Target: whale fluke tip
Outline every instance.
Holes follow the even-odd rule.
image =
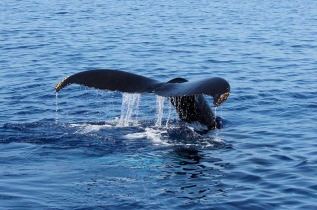
[[[68,85],[63,85],[63,84],[68,77],[69,79],[69,76],[68,76],[66,77],[60,82],[56,85],[54,89],[55,89],[55,92],[59,92],[60,90],[66,86]]]

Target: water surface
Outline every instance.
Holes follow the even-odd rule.
[[[6,209],[83,209],[87,208],[124,209],[179,209],[183,208],[190,209],[316,209],[317,189],[316,114],[317,18],[316,1],[291,1],[253,0],[246,2],[232,0],[226,1],[93,1],[24,1],[2,0],[0,4],[1,17],[0,32],[0,207]],[[133,109],[131,122],[120,124],[123,96],[119,93],[110,93],[73,85],[62,90],[56,99],[53,87],[64,77],[85,70],[98,68],[117,69],[139,74],[163,81],[178,77],[194,80],[216,76],[225,78],[231,84],[231,94],[226,102],[217,109],[217,115],[224,119],[224,127],[201,136],[179,121],[173,107],[169,118],[169,105],[166,99],[161,127],[157,127],[156,98],[152,94],[141,95],[138,109]]]

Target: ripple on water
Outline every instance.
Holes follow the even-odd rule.
[[[183,1],[136,1],[57,1],[13,1],[3,0],[0,9],[4,17],[1,21],[0,52],[0,190],[0,208],[9,209],[37,208],[42,209],[96,209],[135,209],[139,208],[168,209],[188,208],[202,209],[316,209],[316,118],[316,52],[315,47],[316,21],[316,1],[309,0],[305,1],[246,1],[242,4],[231,1]],[[230,97],[223,105],[224,128],[199,135],[179,121],[173,107],[169,115],[168,106],[161,107],[160,121],[156,127],[156,101],[154,94],[143,94],[138,109],[127,109],[124,116],[128,125],[118,126],[122,111],[122,94],[116,92],[110,93],[73,85],[66,88],[58,95],[58,121],[56,117],[56,100],[53,88],[62,78],[80,71],[100,68],[117,69],[139,74],[163,81],[178,77],[194,80],[217,76],[225,78],[231,85]],[[211,104],[212,98],[206,97]]]

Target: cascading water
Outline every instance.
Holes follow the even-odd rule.
[[[220,140],[218,136],[219,134],[219,129],[217,129],[217,121],[216,119],[215,122],[215,129],[216,133],[215,136],[215,140],[218,141]],[[217,118],[217,108],[216,106],[214,112],[215,115],[215,119]]]
[[[216,106],[214,110],[215,120],[215,128],[217,128],[217,119],[216,121],[217,115],[217,108]]]
[[[134,94],[122,93],[122,101],[121,114],[120,119],[118,125],[121,126],[129,126],[129,123],[132,122],[132,116],[135,111],[136,120],[137,118],[140,99],[140,94]]]
[[[162,124],[162,120],[164,112],[164,105],[165,97],[160,96],[156,96],[156,104],[157,120],[155,126],[160,127],[161,127]]]
[[[58,114],[58,92],[56,92],[56,108],[55,121],[56,125],[58,122],[59,117]]]
[[[168,124],[171,116],[172,104],[171,103],[167,103],[169,104],[168,111],[168,117],[166,123],[166,128],[168,128]]]
[[[138,117],[139,113],[139,109],[140,101],[140,94],[138,94],[138,97],[136,99],[136,107],[134,108],[136,108],[135,112],[135,116],[136,122],[137,123],[139,115]]]

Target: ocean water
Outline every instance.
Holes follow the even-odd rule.
[[[317,2],[312,0],[290,0],[276,1],[270,0],[184,1],[122,1],[26,0],[22,1],[1,0],[0,8],[0,209],[317,209],[317,131],[316,127],[317,111]],[[216,110],[217,115],[223,118],[223,129],[217,129],[201,135],[194,132],[191,125],[184,125],[168,102],[151,94],[139,95],[124,95],[72,85],[55,94],[53,87],[66,76],[82,71],[100,68],[123,70],[163,81],[178,77],[194,80],[216,76],[225,78],[231,84],[231,93],[227,101]]]

